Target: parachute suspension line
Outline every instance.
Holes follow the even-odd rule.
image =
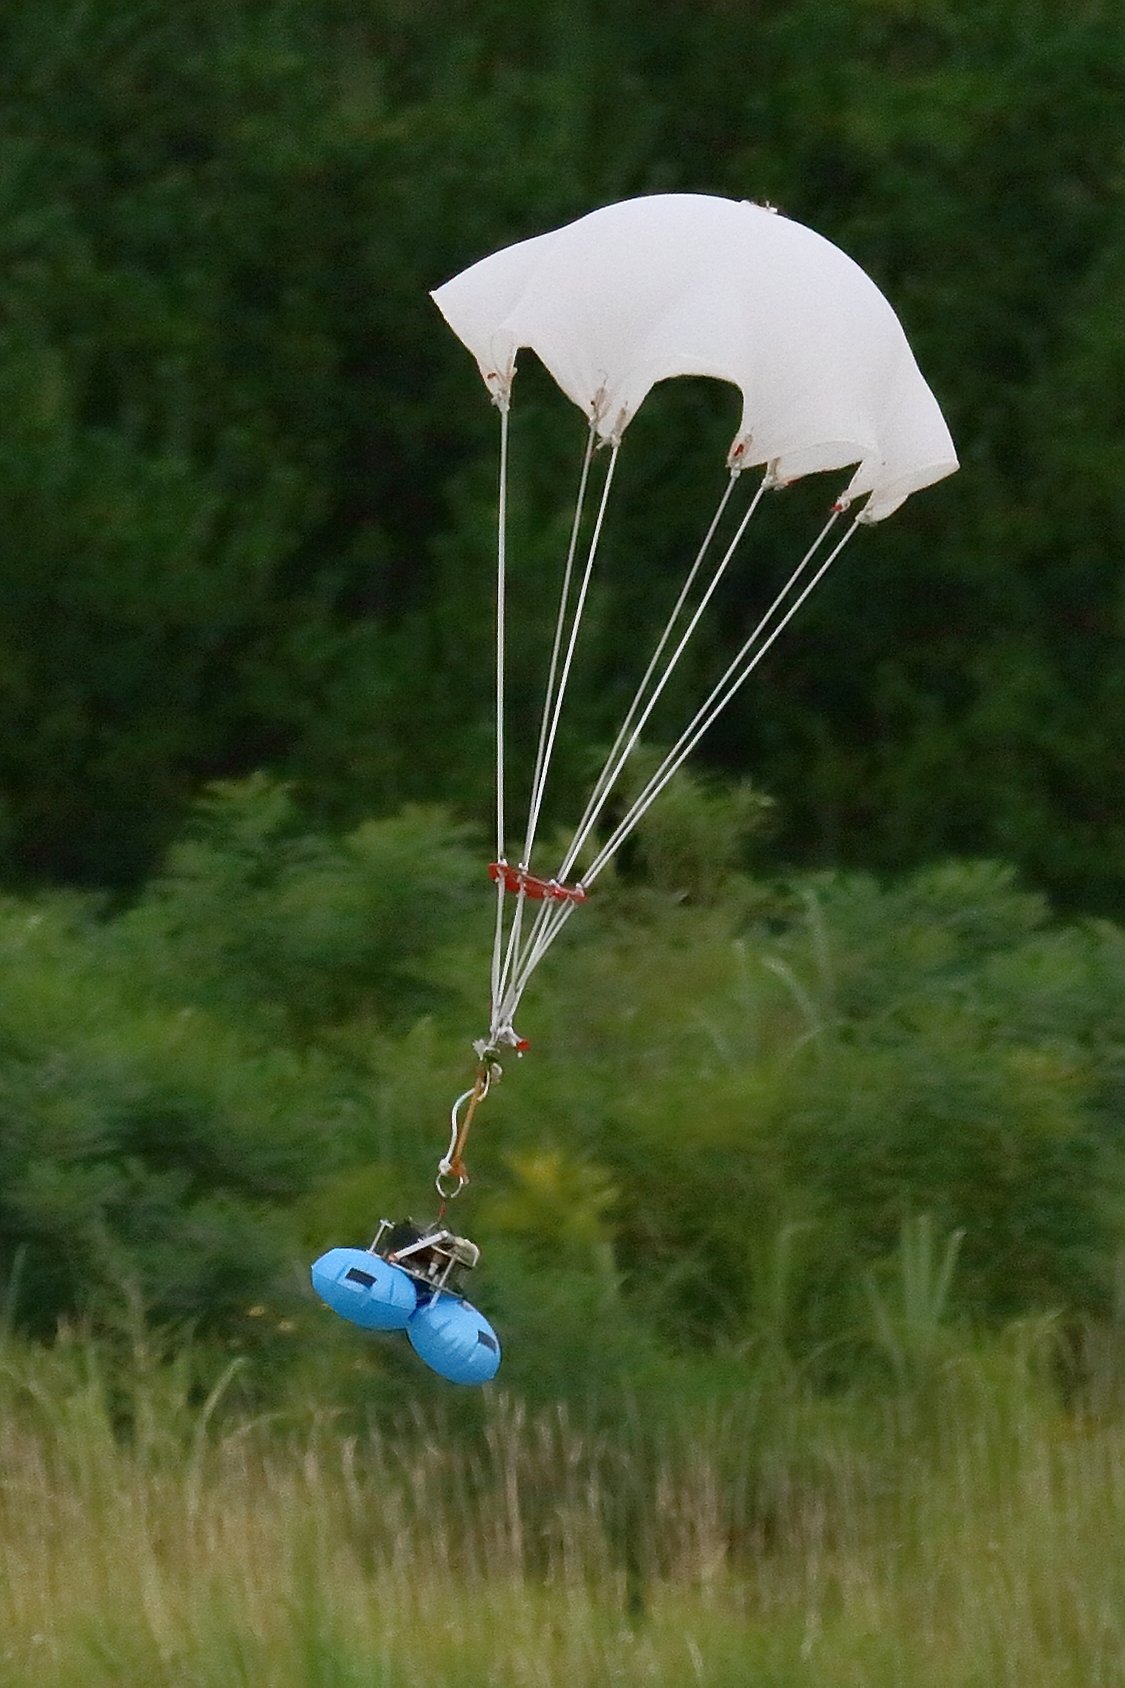
[[[541,942],[543,930],[559,912],[561,905],[544,900],[539,904],[522,952],[518,952],[516,946],[510,943],[503,972],[501,992],[494,995],[489,1037],[494,1046],[499,1033],[511,1025],[522,989],[517,980],[522,978],[528,953],[536,953]],[[513,933],[525,899],[522,893],[517,893],[517,914],[513,921]],[[569,902],[562,907],[572,907]],[[513,985],[513,975],[518,984]]]
[[[496,778],[496,851],[498,860],[503,860],[505,848],[505,710],[506,602],[508,472],[509,411],[506,404],[501,410],[498,501],[496,597],[495,720]]]
[[[588,831],[594,825],[620,769],[630,752],[617,760],[644,699],[645,693],[704,560],[735,486],[739,471],[733,470],[693,563],[624,719],[597,778],[575,832],[575,838],[559,871],[559,878],[565,878]]]
[[[786,604],[827,539],[842,510],[834,509],[825,525],[682,734],[582,876],[582,887],[589,886],[646,812],[723,709],[730,702],[855,533],[860,524],[857,518],[785,609]],[[513,1017],[529,979],[561,931],[576,905],[569,902],[551,907],[540,925],[538,920],[522,964],[505,996],[503,1007],[507,1021]]]
[[[605,763],[558,872],[559,879],[565,879],[598,820],[659,699],[670,680],[717,587],[726,572],[766,491],[776,484],[771,473],[767,471],[714,570],[670,657],[653,684],[653,678],[704,561],[740,473],[733,470],[696,556]]]
[[[500,1024],[508,1025],[514,1017],[523,994],[533,973],[578,905],[573,900],[544,906],[539,912],[523,956],[502,1004]]]
[[[763,495],[775,482],[768,469],[716,566],[672,653],[660,671],[660,665],[709,552],[736,485],[740,471],[732,470],[690,569],[591,794],[575,834],[556,876],[564,881],[598,819],[653,710],[739,546]],[[541,904],[522,951],[517,951],[514,966],[505,965],[502,992],[494,995],[494,1032],[511,1021],[530,976],[566,922],[574,904]]]
[[[842,511],[836,508],[737,654],[628,811],[583,874],[581,884],[584,889],[593,882],[715,720],[740,689],[861,525],[856,518],[799,591],[798,585],[824,544]],[[500,1007],[503,1024],[511,1023],[530,978],[573,913],[574,901],[542,907]]]
[[[489,1036],[494,1047],[497,1034],[509,1025],[511,1016],[500,1011],[506,994],[515,956],[517,955],[527,893],[521,888],[516,894],[515,905],[497,988],[492,1000],[492,1019]],[[501,894],[503,894],[503,879],[500,880]]]
[[[590,536],[582,577],[571,616],[567,642],[545,739],[541,766],[531,802],[523,863],[527,868],[538,820],[543,794],[584,609],[602,530],[620,447],[620,441],[614,441],[611,446],[596,516]],[[572,545],[577,538],[577,519],[581,512],[576,512],[576,521],[572,536]],[[560,631],[566,605],[560,603]]]
[[[490,987],[490,997],[493,1015],[500,996],[504,934],[505,902],[505,886],[502,876],[498,875],[496,883],[497,899],[491,968]]]
[[[730,702],[856,532],[860,521],[855,519],[784,612],[779,613],[821,547],[841,512],[835,508],[827,523],[689,724],[582,876],[584,886],[591,884],[726,706]],[[779,615],[772,629],[769,624]]]
[[[507,517],[509,467],[509,406],[505,401],[500,407],[500,426],[495,617],[496,629],[495,676],[495,763],[496,855],[498,862],[504,859],[506,827],[505,806],[505,712]],[[497,905],[491,965],[491,1001],[496,1004],[502,988],[502,960],[504,940],[504,885],[500,879],[497,883]]]
[[[559,661],[591,465],[597,441],[596,423],[592,420],[589,427],[582,463],[562,581],[537,746],[522,864],[529,866],[547,775],[550,755],[549,737],[553,745],[552,726],[558,723],[554,713]]]
[[[573,575],[593,453],[598,438],[592,424],[587,439],[566,561],[545,698],[523,855],[519,866],[522,873],[528,867],[571,668],[610,495],[620,442],[612,444],[578,588],[571,605]],[[506,947],[502,935],[502,913],[498,921],[498,938],[494,948],[494,978],[490,1040],[494,1042],[498,1033],[509,1027],[513,1010],[506,1010],[512,973],[520,967],[520,942],[526,891],[521,881]],[[538,936],[548,909],[541,903],[532,929],[533,941]],[[501,896],[504,888],[504,873],[497,878]]]

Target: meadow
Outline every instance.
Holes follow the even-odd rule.
[[[111,1366],[104,1345],[66,1335],[49,1350],[8,1341],[0,1374],[0,1684],[99,1688],[536,1688],[673,1684],[823,1688],[1088,1688],[1125,1682],[1125,1439],[1110,1362],[1064,1407],[1053,1376],[1059,1343],[1049,1320],[949,1353],[931,1369],[882,1392],[812,1397],[797,1379],[749,1365],[736,1408],[704,1411],[655,1439],[644,1434],[644,1401],[625,1401],[615,1428],[595,1427],[575,1408],[528,1409],[494,1388],[479,1398],[471,1427],[456,1424],[456,1401],[429,1417],[408,1400],[358,1426],[308,1400],[260,1415],[238,1405],[243,1359],[234,1355],[204,1394],[187,1353],[159,1355],[141,1338]]]

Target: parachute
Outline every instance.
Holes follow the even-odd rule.
[[[959,465],[950,433],[890,304],[860,266],[822,236],[766,206],[704,195],[667,193],[620,202],[483,258],[431,294],[448,325],[472,353],[501,419],[496,582],[496,859],[489,868],[497,889],[489,1033],[475,1045],[480,1062],[476,1084],[454,1105],[450,1148],[439,1167],[460,1188],[467,1125],[502,1057],[525,1047],[512,1022],[531,975],[613,855],[859,529],[890,517],[910,495],[954,472]],[[689,374],[732,383],[742,393],[742,415],[726,459],[726,485],[614,744],[563,857],[546,870],[532,863],[545,786],[619,452],[629,424],[656,383]],[[530,348],[587,420],[587,439],[561,587],[524,839],[515,860],[509,860],[505,786],[505,688],[508,432],[518,353]],[[597,831],[651,715],[766,492],[808,474],[853,468],[819,534],[674,744],[606,836]],[[717,539],[744,470],[762,467],[760,483],[725,545]],[[594,452],[602,446],[609,456],[595,513],[580,547]],[[858,499],[863,501],[841,534],[837,525]]]
[[[509,1055],[525,1049],[513,1021],[532,975],[613,856],[857,532],[890,516],[913,494],[959,467],[950,434],[891,306],[861,268],[826,239],[764,206],[702,195],[675,194],[629,199],[483,258],[432,294],[445,320],[473,355],[500,417],[496,566],[495,750],[496,852],[489,869],[496,891],[488,1031],[475,1044],[476,1078],[452,1106],[448,1149],[437,1165],[441,1209],[430,1227],[383,1222],[369,1250],[332,1249],[311,1268],[315,1290],[334,1311],[367,1330],[404,1330],[418,1357],[453,1383],[486,1383],[500,1366],[500,1344],[487,1320],[460,1294],[459,1278],[477,1264],[479,1249],[444,1228],[445,1205],[468,1181],[464,1152],[473,1118]],[[562,856],[545,864],[536,858],[538,826],[577,643],[626,430],[655,384],[690,374],[737,386],[743,405],[717,503],[599,775]],[[526,818],[514,860],[508,853],[506,692],[509,436],[517,353],[531,349],[586,420],[586,433],[559,592]],[[767,493],[808,474],[852,470],[812,542],[683,730],[623,805],[622,782],[649,720]],[[763,473],[747,501],[738,496],[744,472],[757,466]]]

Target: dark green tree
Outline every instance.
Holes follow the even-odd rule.
[[[156,861],[201,782],[266,766],[296,781],[303,800],[334,821],[436,798],[479,817],[486,768],[494,426],[474,370],[425,299],[427,289],[482,253],[628,193],[691,189],[770,199],[851,251],[895,302],[959,440],[965,469],[859,545],[769,662],[754,708],[732,714],[707,749],[714,766],[752,775],[782,799],[779,844],[795,860],[897,867],[954,849],[1019,860],[1073,902],[1117,909],[1121,828],[1114,754],[1122,717],[1119,494],[1123,16],[1106,0],[1060,10],[1043,0],[857,0],[772,7],[629,0],[362,5],[356,0],[87,4],[16,0],[1,23],[0,136],[4,141],[0,377],[6,420],[0,455],[0,770],[10,875],[131,885]],[[573,804],[590,742],[605,742],[626,686],[621,657],[673,590],[717,485],[734,413],[722,389],[690,383],[658,394],[632,429],[560,761],[560,809]],[[516,410],[513,589],[521,630],[513,671],[515,719],[527,719],[582,423],[527,363]],[[753,607],[732,598],[669,702],[684,703],[744,629]],[[755,550],[754,577],[779,566],[795,541],[782,505]],[[816,486],[786,495],[795,527],[825,496]]]

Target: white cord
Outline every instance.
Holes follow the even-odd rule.
[[[730,563],[767,488],[777,483],[768,468],[668,658],[660,665],[713,542],[739,474],[733,471],[589,798],[555,878],[564,883],[596,825],[642,733]],[[715,686],[582,874],[582,888],[591,885],[654,802],[705,733],[742,686],[855,532],[858,518],[781,615],[839,515],[837,508]],[[574,606],[569,601],[597,432],[592,424],[587,438],[568,544],[538,738],[521,869],[528,872],[567,687],[611,491],[620,441],[613,441]],[[499,871],[491,973],[490,1040],[511,1024],[529,979],[574,911],[575,900],[542,901],[526,935],[523,920],[527,891],[521,883],[510,926],[505,934],[505,875]],[[496,596],[496,860],[505,865],[505,689],[509,426],[507,407],[501,407]],[[454,1103],[450,1149],[439,1170],[448,1174],[457,1138],[460,1110],[472,1091]]]
[[[615,442],[611,447],[596,518],[589,542],[583,574],[571,620],[567,646],[559,679],[544,750],[540,777],[532,795],[523,861],[522,865],[528,867],[549,767],[594,564],[596,557],[619,451],[619,444]]]
[[[579,853],[603,811],[615,784],[633,752],[657,702],[671,678],[687,645],[730,563],[767,488],[774,483],[768,473],[763,479],[712,575],[674,650],[642,708],[642,699],[673,630],[689,591],[703,561],[733,488],[735,476],[731,477],[679,597],[627,714],[625,723],[596,782],[592,795],[558,872],[560,880],[568,876]]]
[[[507,521],[509,412],[505,407],[501,412],[500,455],[498,501],[496,600],[496,654],[495,665],[496,687],[495,707],[496,713],[496,860],[503,860],[505,848],[505,689]]]
[[[525,867],[529,864],[535,829],[547,774],[549,724],[554,706],[556,681],[574,567],[592,459],[597,440],[596,426],[591,423],[584,452],[560,594],[547,681],[540,723],[527,829],[522,860]]]
[[[449,1146],[446,1155],[441,1158],[438,1164],[439,1177],[452,1175],[453,1160],[460,1128],[460,1111],[473,1094],[477,1086],[474,1085],[460,1095],[454,1103],[451,1112],[451,1130]]]
[[[857,530],[858,522],[854,521],[766,638],[762,638],[764,631],[809,564],[837,518],[835,511],[827,524],[684,732],[584,873],[582,883],[589,887],[718,716],[736,694]]]
[[[582,887],[589,887],[653,803],[712,724],[731,701],[856,532],[860,522],[855,519],[779,619],[770,625],[825,541],[840,512],[835,511],[682,734],[582,876]],[[506,1023],[513,1019],[529,980],[574,911],[576,904],[570,900],[540,912],[501,1006]]]

